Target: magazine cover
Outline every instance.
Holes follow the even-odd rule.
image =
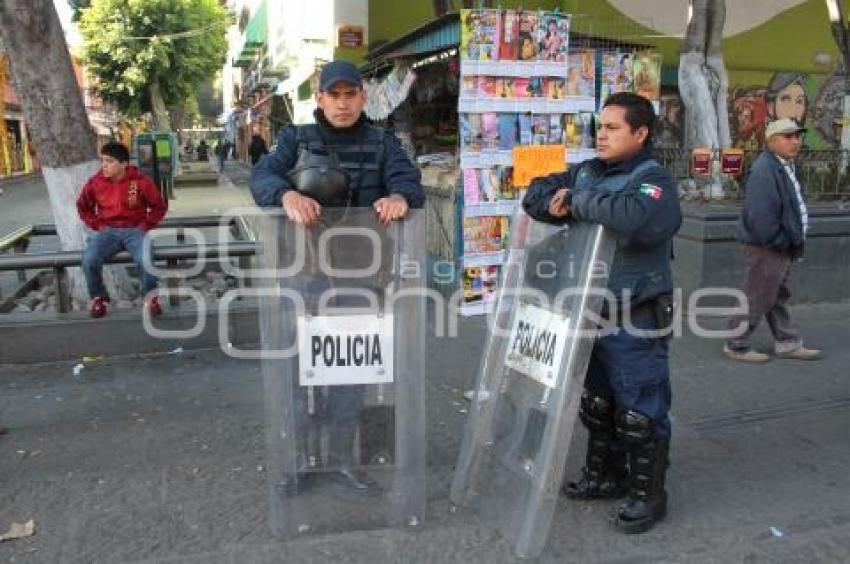
[[[476,98],[478,94],[477,76],[466,75],[461,77],[460,84],[459,99],[464,100],[472,100]]]
[[[544,78],[539,76],[534,77],[530,77],[528,80],[527,93],[528,91],[527,97],[536,98],[542,98],[545,96],[544,87]]]
[[[630,92],[634,91],[634,83],[633,54],[632,52],[624,51],[618,51],[618,75],[616,92]]]
[[[499,267],[495,265],[486,265],[488,266],[472,267],[463,269],[462,284],[464,295],[464,302],[466,305],[489,304],[495,302],[498,290]]]
[[[556,12],[543,12],[540,16],[537,30],[538,50],[538,60],[563,63],[567,61],[569,38],[570,16]]]
[[[590,112],[583,112],[579,114],[578,113],[581,126],[581,148],[586,149],[592,149],[594,146],[594,139],[595,135],[593,125],[593,120],[594,114]]]
[[[661,53],[642,52],[635,55],[633,65],[634,73],[634,91],[638,94],[654,102],[660,102],[661,60]]]
[[[514,99],[526,99],[531,97],[530,79],[526,77],[514,77]]]
[[[547,144],[549,133],[549,115],[543,114],[536,114],[532,116],[532,144],[539,145]]]
[[[580,52],[570,53],[568,59],[568,75],[566,83],[566,96],[572,96],[593,97],[595,94],[595,53],[591,50],[586,50]]]
[[[502,15],[502,31],[499,46],[499,59],[502,61],[516,61],[518,57],[519,41],[518,42],[519,26],[519,13],[515,10],[505,10]]]
[[[498,96],[498,78],[491,76],[479,76],[477,81],[478,91],[478,98],[493,99]]]
[[[561,124],[562,114],[550,114],[549,118],[548,135],[548,144],[563,144],[563,129]]]
[[[459,116],[459,132],[461,152],[478,152],[481,148],[481,114],[460,113]]]
[[[498,114],[493,112],[489,112],[481,114],[481,149],[497,149],[499,146],[499,125]]]
[[[462,173],[463,177],[464,199],[464,203],[467,205],[472,205],[480,203],[482,200],[482,196],[480,190],[480,169],[463,169]]]
[[[564,114],[564,123],[563,127],[564,141],[565,145],[570,149],[577,149],[581,148],[582,132],[582,124],[579,114],[576,113]]]
[[[513,113],[501,113],[499,116],[499,148],[505,150],[510,150],[518,141],[517,115]]]
[[[521,145],[531,145],[533,141],[532,120],[532,115],[529,113],[522,113],[518,115],[519,133],[519,141]]]
[[[497,167],[500,181],[499,188],[499,194],[498,198],[501,200],[515,200],[519,197],[517,188],[513,184],[513,174],[512,167]]]
[[[485,61],[492,61],[498,59],[500,29],[501,25],[500,10],[473,10],[463,9],[461,13],[461,57],[468,60]]]
[[[500,216],[486,216],[482,217],[463,218],[463,231],[464,253],[489,253],[502,251],[506,239],[508,218]]]
[[[550,100],[562,100],[565,96],[565,84],[566,82],[564,78],[552,77],[547,77],[544,82],[545,82],[546,97]]]
[[[502,77],[497,79],[497,87],[498,97],[502,99],[514,99],[514,91],[515,77]]]
[[[519,13],[519,25],[518,42],[519,46],[518,53],[518,60],[523,61],[537,61],[537,39],[538,13],[535,11],[523,11]]]
[[[479,179],[480,193],[481,198],[480,202],[494,202],[498,199],[500,191],[500,167],[490,167],[492,168],[480,169]]]
[[[618,80],[620,72],[617,52],[606,51],[601,53],[600,80],[600,107],[609,96],[617,92]]]

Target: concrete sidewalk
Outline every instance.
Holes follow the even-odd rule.
[[[473,382],[484,335],[484,318],[462,319],[459,339],[428,338],[428,515],[418,531],[359,531],[279,543],[268,530],[262,380],[257,362],[234,360],[216,351],[143,358],[109,358],[72,375],[72,363],[0,368],[0,420],[12,430],[0,440],[0,531],[15,521],[36,520],[36,536],[0,544],[1,562],[186,562],[209,563],[296,562],[488,563],[513,561],[511,547],[470,512],[450,513],[447,494],[468,408],[461,395]],[[673,344],[674,435],[669,476],[670,512],[667,520],[645,536],[623,536],[608,524],[615,504],[560,501],[543,562],[847,562],[850,551],[850,445],[845,431],[850,421],[850,349],[850,305],[795,307],[793,313],[810,345],[825,348],[827,358],[815,364],[775,360],[761,366],[735,364],[720,355],[720,343],[687,335]],[[585,434],[578,432],[568,463],[570,476],[580,467]],[[767,350],[770,341],[761,329],[756,346]]]

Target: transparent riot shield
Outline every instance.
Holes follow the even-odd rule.
[[[598,313],[606,294],[608,268],[613,256],[614,244],[600,225],[578,222],[559,227],[537,222],[519,210],[512,224],[510,246],[503,272],[503,282],[493,314],[489,318],[488,335],[452,486],[451,499],[455,506],[468,506],[500,530],[504,537],[514,544],[517,557],[534,557],[543,552],[557,501],[588,362],[598,326]]]
[[[265,398],[271,526],[281,537],[414,525],[422,521],[425,503],[424,336],[424,297],[420,291],[424,278],[424,214],[412,209],[405,220],[382,226],[371,208],[325,209],[318,225],[307,228],[292,223],[280,214],[266,216],[263,236],[263,275],[261,329]]]

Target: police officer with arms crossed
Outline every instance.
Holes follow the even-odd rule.
[[[367,100],[359,70],[347,61],[334,61],[324,66],[320,74],[319,91],[316,96],[315,124],[285,127],[279,135],[276,150],[261,157],[252,171],[249,185],[256,202],[261,207],[281,206],[290,221],[310,227],[320,223],[324,208],[372,207],[383,225],[404,218],[410,208],[421,208],[424,203],[420,172],[413,165],[396,137],[391,133],[367,124],[363,109]],[[343,476],[345,485],[358,490],[368,490],[372,487],[367,478],[350,470],[350,458],[363,400],[360,390],[343,387],[329,392],[327,399],[327,413],[321,418],[330,428],[330,451],[341,458],[335,461],[338,475]]]
[[[618,241],[607,287],[614,295],[603,308],[602,316],[617,322],[615,328],[600,335],[594,343],[578,415],[589,432],[585,465],[578,481],[564,483],[563,492],[572,499],[612,499],[628,496],[618,510],[616,526],[627,534],[647,531],[666,515],[666,493],[664,486],[671,430],[668,414],[671,402],[667,339],[654,333],[628,331],[622,326],[623,314],[627,309],[633,327],[643,330],[668,328],[672,315],[671,244],[682,220],[676,187],[667,171],[652,157],[652,135],[656,119],[651,103],[637,94],[623,92],[607,98],[600,117],[597,139],[597,157],[570,167],[570,171],[533,179],[522,205],[534,219],[555,224],[570,221],[588,221],[602,224]]]

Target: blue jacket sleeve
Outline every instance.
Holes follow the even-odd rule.
[[[614,232],[624,244],[653,245],[671,239],[680,228],[682,221],[681,210],[677,190],[669,174],[664,168],[656,167],[641,174],[621,191],[580,191],[572,192],[570,202],[571,214],[574,219],[599,223]]]
[[[782,201],[776,188],[777,182],[774,172],[765,166],[753,168],[747,180],[745,188],[745,199],[742,214],[742,219],[746,227],[757,244],[768,248],[783,249],[789,245],[782,228],[781,213]]]
[[[384,184],[388,194],[398,194],[404,197],[411,208],[420,208],[424,207],[425,197],[421,182],[421,173],[411,162],[401,144],[393,133],[386,131],[384,141]]]
[[[530,184],[522,203],[524,209],[528,215],[539,221],[556,224],[563,224],[567,218],[559,218],[551,216],[548,211],[549,206],[552,197],[559,188],[572,187],[575,175],[582,165],[577,165],[570,168],[567,172],[551,174],[547,176],[534,178]]]
[[[275,152],[264,154],[251,171],[249,186],[254,199],[258,206],[265,207],[282,205],[281,198],[284,192],[294,188],[287,177],[297,160],[297,131],[294,126],[284,127],[278,137],[277,146]]]

